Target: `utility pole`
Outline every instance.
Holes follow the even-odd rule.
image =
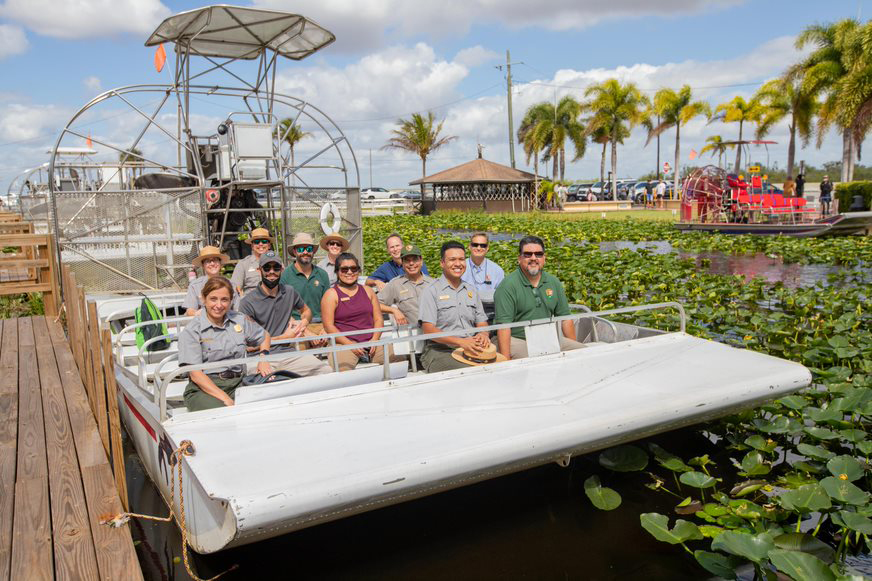
[[[370,147],[369,152],[369,187],[371,188],[373,187],[372,178],[372,150]]]
[[[658,183],[660,180],[660,173],[661,169],[660,160],[660,133],[657,136],[657,161],[656,166],[657,170],[657,177]],[[660,125],[660,116],[658,113],[657,118],[657,127],[661,126]]]
[[[512,82],[511,69],[510,52],[507,48],[506,55],[506,70],[507,74],[506,78],[507,82],[507,98],[508,120],[509,142],[510,163],[513,170],[516,166],[515,159],[514,145],[512,103]],[[503,66],[499,65],[495,67],[501,71]],[[519,62],[513,64],[523,64]]]

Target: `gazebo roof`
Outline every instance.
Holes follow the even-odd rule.
[[[480,158],[420,179],[410,182],[409,185],[430,184],[475,183],[528,183],[534,181],[534,174],[519,170]]]

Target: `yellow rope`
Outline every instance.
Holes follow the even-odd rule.
[[[128,512],[123,513],[101,520],[100,523],[113,527],[119,527],[126,523],[130,518],[137,518],[161,522],[170,522],[175,514],[174,508],[175,500],[175,484],[178,480],[180,512],[178,519],[182,535],[182,544],[184,564],[189,575],[196,581],[214,581],[229,572],[239,567],[235,564],[225,571],[207,579],[202,579],[194,573],[190,565],[188,554],[187,531],[184,503],[182,468],[182,456],[192,456],[194,452],[193,444],[188,440],[183,440],[180,445],[171,455],[175,458],[176,480],[171,480],[170,489],[169,513],[166,518]]]

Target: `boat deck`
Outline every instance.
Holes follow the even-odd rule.
[[[0,579],[143,579],[128,524],[114,529],[100,524],[101,517],[122,512],[112,471],[88,404],[85,389],[66,338],[59,324],[44,316],[0,320],[0,441]]]

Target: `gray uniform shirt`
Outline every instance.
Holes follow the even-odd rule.
[[[278,284],[278,294],[274,297],[265,293],[260,285],[245,295],[240,302],[240,312],[252,318],[255,322],[263,327],[273,337],[283,334],[287,328],[293,310],[300,310],[306,306],[302,298],[292,286]]]
[[[244,357],[246,353],[246,346],[257,346],[265,339],[264,329],[243,314],[235,311],[229,311],[225,317],[223,326],[214,326],[203,310],[190,321],[179,335],[178,359],[180,365],[194,365]],[[228,369],[235,372],[242,372],[242,365],[205,370],[209,374],[219,373]]]
[[[378,292],[377,297],[382,304],[389,306],[396,305],[412,326],[417,326],[419,313],[419,302],[422,294],[426,287],[436,281],[431,277],[425,275],[417,282],[412,281],[405,275],[393,279],[389,282]]]
[[[328,276],[331,286],[337,283],[338,278],[334,268],[334,264],[329,262],[329,258],[325,258],[318,262],[316,266],[326,271]]]
[[[259,269],[259,260],[254,257],[254,253],[238,261],[230,278],[230,280],[235,290],[237,287],[242,288],[243,293],[246,293],[258,286],[261,281],[261,275]]]
[[[419,321],[431,323],[444,332],[469,330],[474,328],[477,323],[487,322],[487,318],[480,299],[472,286],[462,280],[457,288],[453,287],[443,275],[423,290],[420,301],[419,316]],[[464,337],[472,335],[474,331],[456,334]]]
[[[191,309],[198,310],[203,307],[202,296],[202,290],[209,277],[202,276],[190,281],[186,296],[181,306],[184,309]],[[234,287],[232,303],[231,308],[236,309],[239,303],[239,297]]]

